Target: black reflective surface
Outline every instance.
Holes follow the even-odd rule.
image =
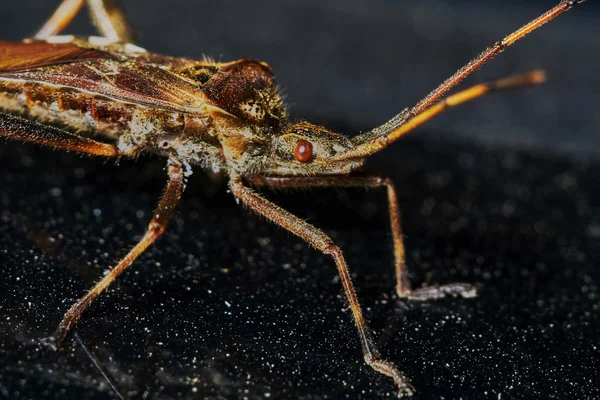
[[[600,198],[597,163],[575,164],[565,160],[507,150],[483,151],[472,146],[410,139],[394,151],[404,161],[402,170],[384,162],[379,169],[390,173],[399,189],[409,261],[415,284],[463,281],[477,284],[482,290],[477,300],[451,299],[422,304],[396,300],[393,290],[393,270],[384,193],[322,190],[269,195],[329,231],[344,249],[369,320],[384,354],[412,377],[423,398],[460,395],[466,398],[528,397],[593,398],[599,396],[599,316]],[[373,398],[393,394],[393,384],[363,365],[359,345],[332,261],[238,206],[219,184],[214,184],[196,174],[177,215],[163,239],[90,308],[75,331],[112,376],[121,393],[132,398],[297,398]],[[1,179],[3,184],[0,244],[3,270],[2,336],[0,381],[7,398],[110,398],[109,387],[80,346],[73,341],[59,354],[38,347],[36,340],[52,332],[64,311],[141,234],[164,181],[158,161],[122,162],[119,167],[96,160],[11,144],[3,146]]]
[[[222,182],[214,182],[200,171],[194,172],[178,212],[163,238],[94,303],[75,331],[82,342],[71,338],[63,352],[56,353],[39,346],[37,341],[52,332],[71,303],[88,289],[141,236],[166,180],[163,160],[151,158],[115,163],[3,141],[0,147],[0,266],[0,397],[11,399],[109,399],[118,397],[91,358],[102,367],[123,397],[135,399],[296,398],[317,399],[394,397],[393,383],[364,366],[356,333],[331,259],[237,205]],[[585,35],[591,28],[582,12],[589,2],[505,54],[472,81],[543,66],[556,78],[543,87],[523,92],[497,95],[452,112],[375,158],[368,168],[391,176],[398,188],[412,280],[416,285],[465,281],[480,287],[479,299],[448,299],[422,304],[397,300],[394,294],[393,265],[385,195],[382,191],[337,190],[266,192],[270,198],[327,230],[345,251],[363,307],[384,356],[402,367],[419,391],[417,398],[600,398],[599,354],[600,164],[596,160],[598,79],[594,76],[597,41]],[[343,56],[378,48],[355,40],[344,46],[319,47],[317,53],[337,59],[299,65],[268,33],[247,35],[228,30],[214,38],[238,43],[227,59],[265,48],[274,54],[249,54],[270,61],[290,95],[295,115],[306,113],[347,133],[365,129],[418,98],[484,46],[550,5],[543,4],[485,23],[460,18],[451,32],[463,35],[424,40],[423,30],[406,28],[402,35],[416,61],[403,63],[403,75],[383,60],[357,62],[353,68]],[[177,30],[140,26],[144,46],[177,55],[224,54],[219,48],[190,50],[190,37],[203,40],[198,26],[179,24]],[[319,16],[342,15],[338,24],[353,33],[359,24],[387,20],[383,0],[376,12],[340,12],[336,1]],[[51,6],[40,4],[40,10],[32,9],[28,27],[3,11],[3,38],[19,29],[29,33]],[[279,22],[278,41],[294,32],[300,41],[308,35]],[[147,18],[133,15],[137,27],[148,19],[159,22],[161,13],[149,12]],[[486,5],[472,13],[485,18]],[[485,147],[464,137],[493,143]],[[288,7],[301,7],[302,2],[289,2]]]

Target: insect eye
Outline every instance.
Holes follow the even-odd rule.
[[[294,156],[296,160],[302,163],[305,163],[311,160],[313,155],[313,148],[312,144],[308,141],[304,140],[299,140],[296,145],[294,152]]]

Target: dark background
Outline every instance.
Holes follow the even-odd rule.
[[[368,167],[391,176],[399,190],[409,262],[415,284],[466,281],[480,286],[481,296],[475,300],[450,299],[423,305],[399,301],[394,294],[390,241],[384,193],[322,190],[269,194],[272,199],[323,227],[345,250],[363,306],[384,355],[399,365],[412,379],[422,398],[596,398],[600,395],[598,258],[600,249],[599,133],[598,2],[588,1],[512,47],[469,79],[470,84],[536,68],[546,69],[550,80],[541,87],[491,96],[448,112],[376,157]],[[123,395],[129,398],[376,398],[393,395],[393,384],[365,367],[332,261],[235,204],[222,183],[213,183],[198,170],[188,186],[180,210],[164,238],[95,303],[76,330]],[[372,128],[415,102],[481,50],[554,5],[554,1],[457,2],[431,1],[202,1],[139,1],[125,4],[144,47],[157,52],[199,59],[204,54],[223,61],[245,57],[269,61],[288,97],[291,115],[308,118],[349,134]],[[1,188],[0,263],[4,277],[0,284],[0,395],[9,398],[114,398],[115,394],[79,344],[73,341],[65,351],[56,354],[38,346],[36,340],[51,333],[65,310],[140,236],[164,184],[163,162],[152,158],[114,163],[12,143],[0,146]],[[31,34],[53,10],[53,1],[3,1],[0,17],[0,38],[16,40]],[[84,16],[67,33],[93,33]]]

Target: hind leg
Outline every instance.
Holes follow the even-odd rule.
[[[87,3],[92,21],[101,35],[112,41],[116,41],[132,43],[134,40],[134,36],[130,27],[126,19],[125,14],[117,0],[87,0]],[[57,35],[64,31],[81,9],[86,0],[67,0],[63,0],[56,10],[34,37],[35,39],[44,40],[51,36]]]

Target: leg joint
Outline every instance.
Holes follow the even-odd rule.
[[[335,257],[341,255],[341,249],[335,244],[331,241],[329,240],[321,246],[321,250],[324,254],[331,255]]]
[[[384,178],[380,178],[382,185],[384,185],[389,188],[395,190],[395,185],[392,179],[388,177],[382,177]]]
[[[164,232],[166,228],[166,226],[158,221],[152,220],[149,224],[148,228],[148,232],[156,236],[162,235]]]

